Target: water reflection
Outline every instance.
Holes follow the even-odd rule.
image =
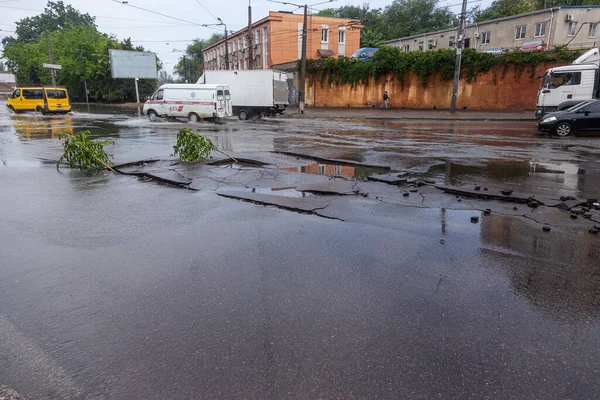
[[[587,233],[574,233],[570,231],[554,230],[550,233],[543,232],[539,224],[533,224],[523,218],[493,215],[482,217],[480,238],[483,243],[491,247],[507,249],[511,253],[532,255],[538,260],[532,260],[528,268],[523,268],[523,263],[507,262],[500,264],[508,276],[515,291],[530,301],[535,308],[548,312],[557,317],[577,317],[600,316],[600,275],[596,272],[600,263],[600,250],[597,245],[597,239],[592,237]],[[506,254],[507,259],[515,256]]]
[[[348,177],[365,178],[371,175],[389,172],[387,169],[360,167],[356,167],[344,165],[317,163],[296,167],[281,168],[282,170],[315,175],[321,175],[333,177],[339,176],[340,177]]]
[[[25,139],[42,138],[46,138],[50,137],[55,138],[62,133],[73,134],[73,123],[71,118],[67,117],[56,117],[39,119],[35,119],[25,116],[13,116],[13,127],[16,133]]]

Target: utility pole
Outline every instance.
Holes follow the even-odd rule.
[[[304,5],[304,17],[302,33],[302,44],[301,67],[300,75],[299,106],[299,111],[302,115],[304,113],[305,101],[305,89],[306,67],[307,45],[307,5]]]
[[[226,70],[229,70],[229,60],[228,41],[228,36],[227,27],[228,26],[224,25],[225,29],[225,56]]]
[[[251,0],[249,0],[248,13],[248,31],[247,38],[249,45],[248,51],[249,51],[248,55],[249,61],[248,66],[249,64],[249,69],[253,69],[254,62],[253,57],[253,46],[252,21]]]
[[[48,31],[45,32],[47,46],[48,54],[49,64],[53,64],[52,54],[51,49],[49,35]],[[54,68],[50,68],[52,86],[56,88],[56,83],[55,72]]]
[[[456,107],[461,68],[463,46],[464,44],[465,28],[465,24],[467,8],[467,0],[463,0],[461,13],[460,18],[460,22],[457,41],[455,69],[451,103],[450,112],[453,115],[456,111]]]

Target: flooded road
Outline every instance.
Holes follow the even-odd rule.
[[[494,213],[484,216],[475,200],[432,194],[434,188],[411,193],[410,204],[391,204],[398,189],[390,185],[365,186],[368,196],[334,196],[335,201],[315,190],[300,190],[301,185],[352,184],[380,171],[362,166],[381,166],[442,185],[464,185],[521,189],[542,196],[600,197],[600,137],[578,137],[558,140],[537,133],[533,122],[372,121],[284,119],[196,126],[226,152],[252,159],[272,158],[272,169],[214,167],[207,176],[188,170],[196,190],[185,190],[134,176],[56,169],[55,163],[62,153],[58,133],[89,129],[94,138],[115,140],[109,148],[117,164],[154,159],[168,159],[182,123],[152,123],[129,112],[104,108],[92,114],[81,111],[66,117],[11,115],[0,109],[0,383],[12,386],[29,399],[259,399],[544,398],[599,398],[600,392],[600,238],[548,209],[533,217],[519,215],[527,207],[489,203]],[[239,192],[260,178],[261,186],[249,190],[253,196],[283,197],[287,201],[314,201],[321,214],[302,213],[220,196],[214,191],[239,183]],[[544,232],[535,218],[552,221],[552,231]],[[265,185],[275,178],[285,180],[276,188]],[[316,158],[343,161],[329,164]],[[313,160],[288,154],[311,155]]]

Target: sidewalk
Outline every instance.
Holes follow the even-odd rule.
[[[476,121],[536,121],[533,110],[521,111],[494,111],[472,110],[462,110],[458,111],[453,115],[447,110],[417,109],[397,109],[383,110],[364,107],[350,108],[309,107],[305,109],[305,114],[299,115],[297,107],[289,107],[285,113],[285,117],[294,118],[336,118],[359,119],[391,119],[414,120],[453,120]]]

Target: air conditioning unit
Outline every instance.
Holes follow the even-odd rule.
[[[479,38],[480,37],[480,33],[478,32],[477,31],[474,35],[475,38]]]
[[[573,15],[571,14],[567,14],[566,19],[564,19],[568,22],[573,20]]]

